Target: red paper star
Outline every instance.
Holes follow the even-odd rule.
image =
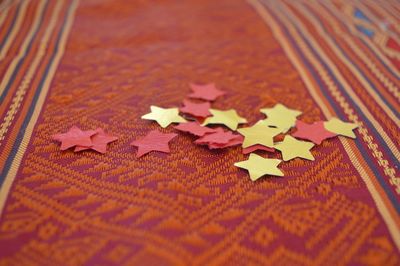
[[[195,141],[196,144],[211,144],[209,143],[216,144],[226,144],[230,142],[232,140],[236,139],[238,135],[234,134],[230,131],[224,131],[223,129],[219,128],[217,129],[216,129],[214,133],[207,134],[200,138]]]
[[[236,138],[230,140],[228,143],[224,144],[209,143],[208,146],[208,148],[213,149],[218,149],[230,147],[238,145],[241,145],[243,143],[244,137],[241,135],[237,135]]]
[[[329,138],[336,136],[336,134],[328,131],[325,129],[323,121],[314,122],[313,124],[308,124],[301,121],[297,120],[296,125],[297,131],[291,135],[297,138],[309,140],[316,144],[321,144],[322,141]]]
[[[97,134],[96,134],[91,137],[92,145],[93,146],[76,146],[74,151],[76,152],[84,150],[91,149],[97,151],[101,153],[106,153],[107,148],[107,144],[112,142],[118,139],[117,137],[112,136],[105,133],[103,129],[99,128],[97,129],[96,130]]]
[[[148,133],[145,137],[139,140],[135,140],[130,144],[138,147],[137,157],[141,157],[143,155],[152,151],[159,151],[167,153],[171,152],[170,151],[168,143],[171,140],[178,135],[174,133],[169,133],[165,134],[157,130],[153,130]]]
[[[52,136],[53,139],[57,141],[61,142],[61,150],[65,150],[72,147],[77,146],[86,146],[90,147],[92,146],[92,142],[91,137],[92,136],[97,132],[93,130],[85,131],[83,131],[74,125],[68,132],[64,133],[57,134]]]
[[[184,113],[190,114],[196,117],[200,117],[204,118],[210,116],[211,116],[211,114],[209,110],[211,108],[211,104],[209,102],[199,103],[194,103],[188,100],[184,100],[183,103],[184,105],[185,106],[180,108],[180,111]]]
[[[213,101],[219,97],[225,94],[226,93],[216,88],[214,83],[212,83],[204,85],[199,85],[191,83],[190,86],[193,91],[193,93],[189,95],[189,97],[194,98],[201,99],[209,101]]]
[[[202,126],[197,122],[190,122],[186,123],[182,123],[175,127],[177,130],[190,133],[196,136],[203,136],[208,133],[212,133],[215,132],[215,129],[210,128]]]
[[[259,144],[255,144],[257,145],[253,145],[246,148],[243,148],[242,151],[243,154],[248,154],[253,152],[257,150],[261,150],[269,152],[275,152],[275,149],[273,148],[267,147],[263,145]]]

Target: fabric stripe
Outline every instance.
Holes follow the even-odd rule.
[[[280,33],[280,28],[264,6],[256,0],[247,0],[256,10],[266,23],[268,25],[272,28],[274,35],[280,43],[285,52],[298,71],[311,95],[321,109],[326,118],[330,118],[333,114],[329,106],[325,103],[323,97],[318,96],[319,90],[315,84],[314,86],[312,79],[308,78],[308,74],[304,71],[308,68],[302,66],[300,62],[305,62],[297,59],[293,52],[291,51],[292,47],[291,46]],[[369,181],[374,179],[373,175],[367,176],[361,165],[368,166],[368,164],[358,162],[359,158],[352,156],[345,139],[341,139],[344,147],[355,167],[366,184],[374,200],[378,207],[378,210],[384,219],[398,249],[400,249],[400,233],[399,226],[393,223],[392,216],[388,210],[384,200],[382,198],[383,194],[377,193],[373,182]]]
[[[49,39],[57,21],[56,18],[57,18],[63,3],[62,1],[58,1],[52,13],[52,16],[49,23],[46,28],[46,32],[40,42],[42,44],[39,48],[33,61],[31,62],[30,67],[26,74],[15,95],[12,101],[12,103],[0,126],[0,143],[4,139],[5,135],[13,120],[24,98],[26,91],[29,87],[32,79],[37,68],[42,58],[44,57],[47,46]]]
[[[349,38],[346,33],[342,33],[343,31],[339,29],[336,29],[339,37],[343,37],[349,47],[357,54],[359,58],[363,60],[367,66],[383,84],[384,84],[388,91],[390,93],[396,98],[398,103],[400,100],[400,91],[397,86],[394,85],[394,82],[398,82],[400,75],[392,71],[396,71],[396,69],[386,58],[379,50],[369,45],[365,39],[361,36],[356,40]],[[332,16],[336,15],[329,12],[334,12],[333,8],[327,8],[322,3],[318,11],[312,10],[314,15],[319,16],[323,14],[324,18],[328,21],[333,28],[339,27],[341,26],[334,24],[338,22]],[[341,23],[343,28],[347,28],[351,35],[351,30],[349,26],[349,23],[345,23],[342,19],[336,16],[336,18],[343,23]],[[309,9],[313,9],[309,4],[305,2],[305,3]],[[381,76],[379,71],[383,71],[387,74],[386,77],[382,72]],[[355,41],[360,44],[361,45],[356,46]],[[392,78],[391,79],[387,78],[389,74]],[[374,62],[369,62],[372,58]],[[362,51],[358,49],[356,48],[362,48]],[[377,66],[373,63],[377,63]],[[377,71],[380,74],[376,74]]]
[[[361,69],[357,66],[356,62],[351,60],[353,56],[352,54],[345,51],[338,42],[340,40],[331,37],[327,34],[327,30],[323,23],[319,23],[313,16],[319,17],[317,14],[311,14],[300,4],[295,4],[297,10],[301,10],[303,13],[318,31],[321,37],[328,43],[331,48],[335,53],[348,68],[352,71],[354,75],[373,98],[379,105],[395,123],[400,123],[400,120],[398,119],[399,115],[395,113],[398,106],[395,106],[387,100],[387,96],[382,95],[381,91],[374,85],[372,80],[369,79],[367,74]],[[350,52],[356,53],[360,50],[355,49]],[[369,59],[365,58],[364,62]],[[396,86],[395,88],[397,91],[398,89]],[[359,57],[363,59],[363,56]],[[384,74],[380,73],[382,76]],[[374,74],[373,72],[370,74]]]
[[[10,29],[0,45],[0,60],[3,60],[6,55],[18,32],[19,31],[24,18],[25,18],[26,11],[29,3],[29,1],[23,1],[21,5],[21,6],[18,7],[18,11],[14,21],[10,28]]]
[[[20,165],[21,161],[33,132],[33,128],[37,121],[47,95],[51,81],[62,56],[64,54],[67,38],[71,29],[72,24],[77,6],[78,6],[79,0],[73,0],[69,7],[67,15],[64,20],[62,28],[58,35],[57,43],[53,52],[51,61],[48,65],[46,72],[42,78],[35,94],[35,97],[31,105],[30,109],[18,134],[17,144],[10,155],[7,159],[6,169],[3,170],[2,176],[5,178],[0,191],[0,215],[2,213],[7,196]]]
[[[0,84],[0,103],[2,103],[4,98],[7,93],[10,86],[14,80],[19,66],[31,47],[35,36],[40,26],[43,21],[43,15],[45,10],[47,6],[47,1],[41,0],[39,6],[36,11],[35,18],[31,28],[23,44],[19,53],[13,60],[3,78]]]

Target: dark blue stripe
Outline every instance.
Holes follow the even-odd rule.
[[[17,10],[16,14],[14,16],[11,24],[10,27],[9,27],[4,39],[1,41],[0,46],[0,50],[2,50],[5,43],[5,42],[9,36],[9,35],[15,24],[15,22],[17,18],[18,17],[20,12],[20,8],[21,4],[19,4]]]
[[[6,86],[4,91],[3,92],[0,96],[0,105],[4,100],[4,98],[8,92],[18,73],[21,66],[23,62],[23,60],[30,51],[31,47],[36,36],[38,31],[39,31],[40,27],[43,22],[44,18],[43,14],[44,14],[48,6],[48,1],[46,1],[46,4],[44,9],[42,10],[40,22],[34,32],[27,48],[26,52],[22,58],[21,58],[16,66],[12,75]]]
[[[276,14],[271,13],[277,23],[279,23],[286,36],[290,41],[293,47],[298,55],[305,64],[318,84],[320,88],[325,88],[321,91],[337,114],[340,119],[346,119],[346,116],[335,103],[335,101],[330,95],[323,82],[319,77],[318,73],[314,69],[313,67],[307,60],[296,45],[296,41],[292,38],[290,34],[286,28],[275,15]],[[361,154],[377,178],[381,186],[384,190],[398,213],[400,213],[400,205],[397,199],[392,190],[385,181],[385,177],[382,176],[379,170],[376,166],[374,161],[372,161],[370,156],[366,155],[370,152],[367,151],[362,143],[359,139],[354,139],[355,143]],[[338,83],[335,79],[334,81],[338,86]]]
[[[27,126],[31,119],[38,98],[43,88],[43,85],[48,74],[50,67],[53,63],[55,56],[59,49],[59,44],[61,36],[65,29],[67,17],[69,16],[72,11],[72,6],[70,6],[66,16],[64,18],[62,27],[57,37],[56,44],[53,51],[49,64],[47,64],[44,75],[42,77],[31,103],[31,105],[18,133],[17,137],[15,141],[15,144],[8,157],[5,164],[3,171],[0,176],[0,188],[2,184],[3,184],[4,180],[8,173],[12,163],[19,148],[25,134]]]
[[[399,115],[395,108],[393,108],[393,107],[381,93],[371,82],[370,80],[358,66],[358,65],[353,62],[348,55],[341,47],[334,38],[330,37],[328,37],[335,45],[340,51],[353,65],[376,93],[377,93],[384,102],[394,114],[397,117],[395,118],[399,118]],[[322,24],[324,23],[320,23],[320,26],[326,31],[324,32],[328,32],[327,28]],[[311,12],[313,11],[308,10]]]

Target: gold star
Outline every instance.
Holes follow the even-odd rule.
[[[237,129],[238,124],[247,123],[246,119],[238,115],[236,111],[233,109],[228,110],[224,111],[222,110],[210,109],[210,113],[211,112],[213,116],[206,119],[202,125],[204,126],[210,124],[222,124],[233,130]]]
[[[296,110],[287,108],[287,107],[281,104],[277,104],[272,108],[266,108],[260,109],[260,112],[264,113],[267,117],[268,118],[264,120],[268,126],[272,126],[276,127],[281,130],[282,133],[284,133],[294,126],[296,121],[296,117],[300,115],[303,112]]]
[[[270,159],[264,158],[256,154],[252,153],[251,153],[248,160],[239,162],[237,162],[233,165],[240,168],[247,169],[249,173],[250,177],[251,180],[254,181],[265,175],[282,176],[284,175],[282,171],[276,167],[280,164],[281,160],[277,159]]]
[[[354,129],[358,127],[358,125],[354,123],[347,123],[342,121],[337,118],[332,118],[328,121],[323,123],[325,124],[324,125],[325,129],[331,132],[339,135],[346,136],[352,138],[356,138],[356,136],[353,131]]]
[[[314,158],[310,151],[310,150],[315,144],[310,142],[302,141],[300,141],[296,139],[291,136],[287,135],[282,142],[277,143],[275,144],[275,148],[281,151],[282,155],[284,161],[288,161],[294,158],[298,157],[314,161]]]
[[[187,122],[185,119],[180,116],[179,115],[179,109],[177,108],[162,108],[155,106],[151,106],[151,112],[142,116],[141,119],[153,120],[157,121],[157,122],[161,127],[165,128],[172,123],[178,123]]]
[[[280,129],[272,128],[267,125],[262,121],[260,121],[251,127],[243,128],[238,129],[238,132],[244,136],[243,148],[245,148],[253,145],[260,144],[269,147],[273,147],[273,137],[280,133]]]

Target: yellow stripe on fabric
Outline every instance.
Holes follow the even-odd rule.
[[[313,14],[302,5],[296,2],[297,3],[292,3],[298,10],[302,11],[307,18],[313,25],[319,33],[328,44],[334,52],[341,60],[351,71],[363,85],[369,93],[378,103],[385,111],[392,120],[394,119],[396,123],[400,123],[400,121],[393,112],[393,111],[389,109],[385,103],[383,103],[381,98],[371,87],[366,80],[361,74],[347,58],[337,47],[329,37],[325,30],[321,26],[318,20],[314,18]],[[375,65],[348,37],[345,33],[340,35],[346,43],[358,57],[362,61],[375,76],[396,98],[400,99],[399,88],[388,79]],[[334,27],[336,32],[339,33],[337,26],[333,25],[334,23],[329,15],[324,13],[324,19],[325,17],[332,27]],[[319,8],[320,11],[323,12],[323,8]]]
[[[23,1],[22,5],[21,3],[20,11],[17,18],[14,26],[11,31],[9,35],[6,39],[3,47],[1,51],[0,52],[0,62],[6,56],[9,49],[16,36],[20,29],[21,25],[24,20],[26,12],[28,6],[30,1]]]
[[[267,25],[272,29],[274,37],[278,40],[289,59],[297,70],[310,93],[320,108],[326,118],[330,118],[333,115],[323,101],[318,95],[317,90],[309,79],[304,70],[305,69],[292,50],[290,45],[282,34],[281,34],[279,26],[270,15],[264,6],[256,0],[247,0],[250,4],[258,13]],[[395,223],[386,205],[381,196],[377,191],[371,180],[375,176],[369,176],[363,166],[367,163],[361,164],[359,160],[349,148],[349,146],[345,139],[344,141],[341,139],[342,144],[349,158],[365,183],[376,205],[378,210],[382,216],[398,249],[400,249],[400,244],[399,229]]]
[[[398,70],[392,63],[379,49],[373,41],[368,37],[363,34],[359,33],[359,32],[352,23],[349,23],[349,22],[345,15],[339,10],[331,3],[327,1],[320,2],[320,4],[325,7],[325,9],[333,13],[336,18],[348,27],[350,28],[351,34],[355,35],[359,38],[362,39],[375,54],[378,58],[384,62],[384,64],[388,66],[397,76],[396,78],[400,76],[400,72]]]
[[[35,56],[30,66],[18,88],[11,102],[12,102],[5,116],[3,121],[0,125],[0,146],[2,141],[3,141],[8,130],[21,105],[22,102],[31,82],[34,75],[43,57],[45,56],[48,43],[52,32],[56,24],[61,8],[63,4],[63,1],[57,1],[56,5],[52,13],[49,24],[46,27],[45,33],[40,41],[40,44]]]
[[[43,106],[45,100],[52,80],[61,58],[64,53],[66,44],[67,38],[70,32],[73,20],[74,20],[75,12],[79,2],[79,0],[73,0],[70,6],[71,10],[68,14],[66,20],[65,28],[62,33],[58,49],[53,62],[52,62],[47,75],[44,82],[42,90],[35,105],[34,111],[25,131],[25,134],[19,146],[15,157],[7,174],[3,184],[0,190],[0,216],[1,216],[9,191],[18,171],[23,156],[27,148],[29,142],[32,135],[33,130]]]
[[[46,1],[45,0],[41,0],[37,9],[35,13],[35,17],[32,23],[29,33],[27,34],[18,54],[12,61],[2,79],[0,85],[0,95],[3,94],[3,93],[10,78],[14,72],[17,65],[21,58],[26,54],[30,41],[33,37],[35,33],[35,30],[38,26],[40,22],[40,19],[44,10]]]
[[[375,119],[366,107],[358,97],[344,78],[340,73],[340,72],[337,68],[320,47],[318,44],[305,28],[301,22],[293,18],[293,15],[291,11],[279,4],[275,4],[280,6],[285,10],[279,11],[275,9],[277,13],[285,13],[285,17],[293,21],[293,24],[289,24],[284,19],[283,23],[287,25],[288,29],[299,43],[299,47],[303,50],[308,59],[312,61],[314,65],[320,73],[321,77],[325,78],[327,86],[332,88],[337,86],[330,79],[329,75],[324,71],[322,66],[305,45],[304,41],[298,34],[294,26],[294,24],[298,26],[300,31],[305,35],[314,49],[333,73],[337,79],[360,109],[382,137],[385,142],[396,158],[400,161],[400,154],[398,148],[388,136],[379,123]],[[341,95],[338,94],[334,96],[341,101],[345,109],[348,109],[349,114],[351,113],[355,119],[354,111],[349,106]]]

